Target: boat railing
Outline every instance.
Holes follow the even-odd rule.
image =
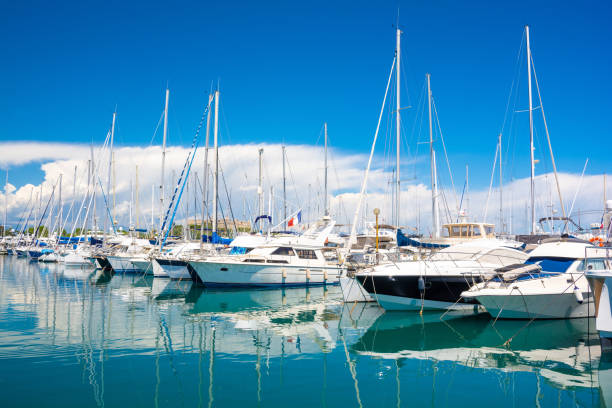
[[[501,267],[513,264],[523,263],[525,259],[514,256],[491,253],[483,253],[453,252],[446,252],[439,252],[432,256],[421,260],[414,260],[417,261],[421,261],[434,267],[437,268],[439,262],[452,263],[453,267],[460,268],[471,267],[475,267],[480,270],[493,270],[494,268]],[[440,256],[444,254],[449,256],[443,258]]]

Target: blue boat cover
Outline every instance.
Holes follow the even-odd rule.
[[[220,237],[216,232],[213,232],[211,236],[203,235],[202,238],[203,242],[208,242],[216,244],[229,245],[232,241],[232,239]]]
[[[401,247],[406,246],[431,249],[439,249],[451,246],[446,244],[424,243],[403,234],[399,228],[397,230],[397,245]]]

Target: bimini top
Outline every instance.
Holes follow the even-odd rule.
[[[558,241],[556,242],[544,243],[538,246],[529,253],[529,257],[554,257],[563,258],[584,259],[586,248],[596,248],[595,246],[587,242],[570,242]],[[589,249],[589,256],[595,255],[593,251]]]
[[[443,224],[442,228],[443,236],[450,238],[472,238],[476,239],[483,238],[493,238],[495,235],[494,224],[471,222],[460,222],[456,223]]]

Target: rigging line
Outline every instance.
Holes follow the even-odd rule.
[[[298,190],[293,171],[291,164],[291,162],[288,158],[287,151],[286,153],[286,162],[294,189],[294,192],[298,202],[303,202],[300,197],[298,193]]]
[[[506,107],[500,131],[503,135],[508,115],[511,97],[513,93],[514,85],[518,76],[518,69],[520,62],[522,58],[523,52],[522,53],[524,42],[525,32],[523,29],[523,33],[520,44],[516,59],[515,68],[513,77],[506,105]],[[517,86],[518,88],[518,83]]]
[[[415,168],[416,166],[416,151],[418,151],[418,144],[416,141],[416,137],[415,131],[416,129],[416,125],[421,114],[424,109],[425,104],[424,102],[425,98],[426,86],[426,81],[423,81],[423,84],[416,107],[416,111],[412,127],[410,134],[410,140],[406,148],[407,151],[410,152],[409,146],[414,144],[415,148],[415,152],[413,156],[415,160]],[[418,129],[422,129],[421,125]]]
[[[452,189],[454,195],[456,206],[459,202],[453,179],[452,173],[444,139],[439,120],[439,117],[437,109],[434,98],[432,96],[432,104],[435,115],[436,121],[437,126],[442,144],[447,165],[449,173]]]
[[[531,63],[537,90],[539,102],[540,102],[541,111],[545,129],[549,150],[557,187],[557,191],[559,196],[560,205],[563,213],[563,217],[567,218],[564,206],[563,201],[560,185],[557,173],[556,165],[552,148],[546,119],[537,76],[533,60],[533,56],[531,54]],[[566,221],[565,228],[568,226]]]
[[[153,133],[153,135],[150,141],[149,146],[152,146],[158,130],[163,118],[164,114],[163,109],[160,117]]]
[[[515,165],[517,137],[512,137],[515,126],[517,114],[510,115],[510,121],[508,133],[506,152],[502,156],[506,158],[506,165],[510,157],[509,152],[511,149],[512,153],[510,171],[506,171],[509,175],[511,179],[514,174],[514,165]],[[518,52],[520,56],[515,67],[515,74],[514,79],[518,78],[514,90],[514,98],[512,106],[512,110],[515,110],[517,106],[517,102],[519,98],[519,94],[518,90],[520,87],[523,80],[523,76],[519,74],[519,67],[524,57],[523,58],[522,46],[524,42],[521,39],[521,47]],[[507,164],[505,168],[508,168]]]
[[[351,228],[351,234],[347,246],[350,249],[356,238],[356,230],[358,218],[360,212],[364,194],[367,186],[367,179],[371,164],[374,152],[384,108],[386,101],[393,71],[397,59],[394,56],[393,60],[381,108],[372,145],[370,154],[362,183],[361,190],[356,209],[355,211]]]
[[[231,201],[224,175],[224,173],[221,165],[220,163],[219,168],[221,173],[222,179],[228,202],[228,205],[234,229],[234,237],[238,236],[238,231],[231,203]],[[226,226],[226,235],[228,231]]]
[[[584,165],[579,182],[578,186],[573,199],[572,204],[568,213],[568,218],[571,217],[576,200],[582,185],[583,179],[589,160],[589,158],[587,158]],[[568,222],[566,219],[564,230],[568,228],[567,227]]]
[[[483,222],[486,223],[486,220],[488,211],[488,207],[491,194],[493,185],[493,181],[495,173],[495,171],[497,163],[498,153],[501,148],[499,142],[496,146],[493,165],[491,175],[490,183],[484,210]]]

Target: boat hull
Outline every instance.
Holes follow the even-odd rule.
[[[344,302],[374,302],[374,298],[367,292],[359,282],[359,281],[354,278],[344,276],[339,279]]]
[[[356,278],[364,289],[386,310],[427,310],[470,309],[477,305],[477,301],[461,298],[461,293],[469,288],[471,283],[462,276],[433,276],[401,275],[357,275]],[[423,283],[418,284],[421,278]]]
[[[159,277],[169,277],[170,279],[181,280],[192,280],[191,274],[189,270],[191,267],[188,262],[182,260],[172,259],[164,259],[162,258],[153,260],[153,266],[154,276]]]
[[[509,319],[553,319],[582,318],[594,316],[595,311],[593,299],[590,292],[582,292],[583,302],[579,303],[573,291],[569,291],[561,294],[550,294],[532,295],[526,294],[504,295],[500,296],[492,295],[483,295],[475,297],[479,303],[484,306],[489,314],[494,318]]]
[[[339,267],[309,267],[286,265],[241,262],[231,263],[208,261],[189,262],[204,285],[209,286],[243,286],[250,287],[282,286],[286,287],[295,286],[309,286],[338,284],[341,271]]]
[[[138,273],[139,269],[132,263],[128,257],[108,256],[107,259],[111,265],[113,270],[117,273]]]

